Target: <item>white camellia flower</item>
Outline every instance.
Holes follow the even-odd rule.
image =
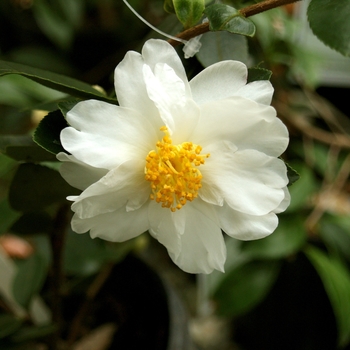
[[[90,232],[91,237],[120,242],[133,238],[148,230],[153,237],[166,247],[172,260],[185,271],[192,273],[210,273],[214,268],[223,272],[226,255],[226,247],[221,229],[229,236],[242,240],[252,240],[262,238],[272,233],[278,225],[277,213],[284,211],[289,203],[288,182],[286,166],[278,157],[285,151],[289,139],[286,127],[276,116],[276,110],[270,106],[273,90],[269,81],[258,81],[247,84],[247,67],[238,61],[219,62],[205,69],[189,82],[180,59],[171,45],[161,40],[148,40],[141,53],[129,51],[115,70],[115,86],[119,106],[95,100],[79,102],[67,115],[68,127],[61,131],[61,143],[69,154],[61,152],[57,156],[62,163],[61,175],[73,186],[82,190],[81,195],[68,197],[73,202],[72,209],[75,213],[72,222],[72,229],[78,233]]]

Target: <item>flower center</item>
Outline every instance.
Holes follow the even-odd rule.
[[[156,150],[150,151],[146,158],[145,175],[145,179],[151,183],[152,192],[150,198],[160,204],[165,208],[170,208],[173,213],[184,205],[198,196],[198,190],[202,187],[201,183],[202,175],[198,168],[201,165],[205,163],[205,158],[209,158],[210,154],[201,155],[202,147],[191,142],[187,142],[177,145],[173,145],[167,127],[164,126],[159,129],[164,132],[165,136],[161,140],[156,143]]]

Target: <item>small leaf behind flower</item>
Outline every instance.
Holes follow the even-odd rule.
[[[48,113],[48,115],[42,119],[34,133],[33,139],[38,145],[42,147],[49,152],[55,154],[65,151],[61,143],[60,138],[60,134],[61,130],[68,126],[68,124],[65,119],[60,110],[56,110],[56,111]]]
[[[242,15],[239,11],[232,7],[227,5],[221,4],[214,4],[205,8],[205,13],[208,17],[211,31],[217,31],[224,30],[233,33],[252,37],[255,33],[255,26],[253,22]]]
[[[272,75],[272,71],[270,71],[270,70],[258,67],[253,67],[248,69],[248,76],[247,83],[249,83],[255,81],[266,80],[270,80],[270,79]]]

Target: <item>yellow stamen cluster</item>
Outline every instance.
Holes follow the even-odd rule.
[[[201,183],[202,175],[197,167],[205,163],[205,158],[209,158],[209,154],[201,155],[202,147],[191,142],[187,142],[177,145],[173,145],[167,127],[163,126],[160,130],[165,133],[164,138],[156,143],[156,150],[152,150],[146,157],[145,175],[145,179],[151,183],[152,195],[151,193],[150,198],[160,204],[165,208],[170,208],[173,213],[184,205],[198,196],[198,190],[202,187]]]

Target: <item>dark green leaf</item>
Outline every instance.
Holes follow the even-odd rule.
[[[200,20],[203,14],[205,7],[205,0],[172,0],[173,6],[176,14],[179,20],[184,26],[186,28],[193,26]]]
[[[77,97],[84,99],[96,99],[113,103],[116,103],[116,100],[108,97],[98,91],[91,86],[85,83],[75,79],[58,74],[25,65],[0,60],[0,76],[11,74],[17,74],[23,76],[39,83],[45,86],[68,94]]]
[[[45,150],[37,145],[32,139],[29,135],[5,135],[0,137],[0,149],[3,153],[16,160],[21,161],[32,162],[47,161],[51,161],[56,160],[55,156]]]
[[[0,214],[1,218],[0,223],[0,235],[7,232],[14,222],[18,219],[21,214],[11,208],[6,198],[5,200],[0,201]]]
[[[17,318],[11,315],[4,314],[0,314],[0,338],[3,338],[12,334],[18,330],[23,322],[23,320]]]
[[[51,112],[44,118],[40,122],[33,136],[33,140],[39,145],[49,152],[55,154],[65,151],[61,143],[60,138],[60,134],[61,130],[68,126],[66,121],[60,110],[56,110],[58,111]]]
[[[228,272],[227,272],[223,281],[213,295],[217,303],[219,314],[228,317],[234,317],[249,311],[260,302],[262,301],[269,291],[277,278],[280,268],[280,263],[277,261],[264,261],[260,262],[256,261],[252,261]]]
[[[72,195],[80,193],[65,182],[58,172],[47,167],[34,164],[21,164],[17,170],[10,188],[9,195],[9,200],[11,205],[15,210],[24,211],[30,211],[39,210],[51,204],[58,202],[64,202],[67,195]]]
[[[340,346],[344,346],[349,342],[350,338],[350,276],[347,268],[337,260],[330,257],[318,249],[311,246],[308,246],[305,252],[307,256],[320,276],[332,306],[337,321],[338,331],[338,342]]]
[[[350,56],[350,0],[312,0],[307,11],[310,26],[313,32],[320,40],[333,49],[346,56]]]
[[[17,302],[24,307],[27,308],[33,296],[39,292],[45,280],[47,273],[48,269],[47,262],[45,258],[38,254],[33,254],[27,259],[18,261],[18,270],[13,282],[13,294]]]
[[[270,80],[272,73],[270,70],[262,68],[257,67],[253,67],[248,69],[248,76],[247,83],[249,83],[255,81],[266,80]]]
[[[203,67],[207,67],[217,62],[225,60],[237,60],[247,64],[248,60],[248,49],[247,40],[244,36],[232,34],[227,32],[208,32],[202,36],[201,40],[202,46],[196,56],[199,61],[203,66]]]
[[[57,330],[57,326],[52,324],[48,325],[40,326],[31,326],[23,327],[18,331],[14,334],[12,335],[11,340],[16,343],[24,342],[28,342],[28,341],[42,338],[47,336],[51,334]]]
[[[287,174],[289,181],[288,186],[290,186],[294,183],[299,180],[300,176],[297,171],[292,168],[291,166],[286,163],[285,163],[287,167]]]
[[[224,30],[233,33],[252,37],[255,33],[255,26],[253,22],[249,19],[243,16],[239,11],[234,8],[227,5],[221,4],[214,4],[205,8],[205,13],[208,17],[211,31],[217,31]]]
[[[17,221],[13,225],[11,228],[11,232],[23,235],[29,234],[30,235],[41,233],[50,232],[52,229],[52,218],[47,212],[43,211],[38,211],[34,212],[28,212],[19,217]]]
[[[308,167],[303,164],[293,163],[292,166],[297,170],[300,175],[300,179],[292,186],[289,187],[289,191],[291,196],[291,203],[287,210],[289,212],[299,210],[304,208],[308,205],[308,201],[312,198],[311,197],[315,192],[317,188],[317,182],[312,171]]]
[[[82,101],[79,99],[75,99],[73,100],[69,100],[63,101],[58,103],[58,106],[65,118],[67,114],[78,102]]]
[[[121,243],[111,243],[98,239],[91,239],[90,234],[78,234],[72,231],[69,231],[66,242],[64,254],[64,268],[67,273],[82,276],[90,275],[96,273],[101,267],[104,264],[111,261],[116,262],[124,258],[127,253],[135,246],[135,240],[131,240]]]
[[[174,5],[173,4],[173,0],[165,0],[163,6],[165,11],[169,13],[175,13]]]
[[[251,241],[242,242],[242,249],[243,253],[248,254],[254,258],[283,258],[289,256],[298,252],[305,243],[307,238],[303,220],[295,215],[281,215],[279,224],[276,230],[269,236],[263,239]]]

